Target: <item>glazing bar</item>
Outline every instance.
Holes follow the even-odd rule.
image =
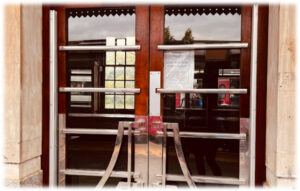
[[[102,177],[104,175],[105,171],[106,170],[90,170],[84,169],[86,170],[72,169],[64,169],[66,170],[61,170],[60,172],[66,175],[79,176],[89,176]],[[128,172],[124,171],[112,171],[111,176],[109,177],[122,178],[127,178],[128,174]],[[131,176],[134,176],[134,174],[135,173],[131,172]]]
[[[207,176],[192,176],[192,180],[196,183],[204,183],[219,184],[236,185],[241,185],[245,184],[245,180],[236,178],[226,177]],[[166,176],[166,180],[169,181],[177,181],[184,182],[186,181],[184,176],[180,175],[171,174],[167,174]],[[161,177],[163,175],[158,175],[158,177]]]
[[[140,93],[140,89],[138,88],[86,88],[68,87],[60,87],[59,90],[61,92],[90,92],[107,93]]]
[[[221,89],[221,88],[216,89],[210,88],[212,89],[168,89],[158,88],[160,89],[156,89],[157,93],[191,93],[197,93],[214,94],[222,94],[226,93],[233,94],[247,94],[247,89]]]
[[[252,35],[251,44],[252,42],[251,51],[251,66],[250,87],[251,90],[250,95],[250,131],[249,135],[250,155],[250,185],[251,187],[255,187],[255,155],[256,149],[255,145],[256,137],[256,100],[257,72],[257,46],[258,24],[258,4],[254,4],[252,10]]]
[[[113,118],[127,118],[134,119],[135,117],[135,115],[133,114],[108,114],[92,113],[69,113],[68,116],[71,117],[96,117]]]
[[[158,50],[189,50],[206,49],[231,49],[242,48],[246,48],[248,47],[248,43],[213,43],[209,44],[194,44],[176,45],[158,45]]]
[[[232,133],[214,133],[196,132],[188,132],[180,131],[179,134],[181,138],[198,138],[215,139],[221,139],[238,140],[246,140],[247,136],[245,133],[236,134]],[[173,133],[171,132],[167,132],[167,136],[169,137],[173,137]]]
[[[140,50],[140,45],[127,45],[125,46],[59,46],[59,50],[62,51],[133,51]]]
[[[57,135],[58,129],[58,94],[57,89],[58,85],[57,78],[57,12],[53,10],[50,10],[49,20],[50,29],[49,33],[50,37],[49,42],[50,48],[49,46],[50,70],[50,82],[49,86],[50,90],[50,100],[49,98],[50,103],[49,120],[49,186],[57,186],[58,163],[57,165],[58,157],[57,147],[58,141]]]

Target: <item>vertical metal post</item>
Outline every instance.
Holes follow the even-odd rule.
[[[252,13],[252,37],[251,58],[251,68],[250,89],[250,131],[249,135],[250,155],[250,187],[254,187],[255,185],[255,154],[256,150],[255,146],[256,138],[256,97],[257,75],[257,49],[258,17],[258,4],[254,4],[253,6]]]
[[[49,85],[50,91],[50,103],[49,132],[50,136],[49,141],[49,186],[57,186],[57,162],[58,158],[57,149],[57,135],[58,129],[57,131],[58,123],[58,101],[57,73],[57,12],[51,9],[50,14],[50,32],[49,30],[50,37],[50,43],[49,41],[50,47],[50,65],[50,87]]]
[[[131,168],[132,158],[132,128],[133,124],[131,123],[129,124],[128,125],[128,159],[127,163],[128,162],[127,166],[128,170],[127,168],[128,172],[127,179],[128,186],[130,189],[131,185],[131,172],[132,166]]]

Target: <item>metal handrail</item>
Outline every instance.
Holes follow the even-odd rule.
[[[157,46],[158,50],[189,50],[206,49],[231,49],[242,48],[246,48],[248,47],[248,43],[212,43],[210,44],[191,44],[173,45],[159,45]]]
[[[214,89],[212,88],[194,89],[166,89],[160,88],[155,90],[157,91],[155,92],[159,93],[163,93],[161,94],[168,93],[197,93],[214,94],[222,94],[226,93],[235,94],[247,94],[247,89],[224,89],[218,88]]]
[[[97,117],[101,118],[99,117],[108,118],[123,118],[134,119],[135,117],[135,115],[133,114],[123,114],[107,113],[69,113],[68,116],[71,117]]]
[[[180,131],[179,134],[181,138],[195,138],[212,139],[221,139],[238,140],[245,140],[247,139],[247,135],[244,133],[237,134],[233,133],[215,133],[197,132],[192,132]],[[171,132],[167,132],[167,136],[169,137],[173,137],[173,133]]]
[[[192,175],[194,176],[191,176],[194,182],[199,183],[205,183],[218,184],[237,185],[243,185],[246,183],[245,179],[236,178],[228,177],[209,176],[198,176]],[[180,175],[172,174],[166,174],[166,181],[177,181],[184,182],[186,181],[184,176]],[[158,178],[160,178],[163,176],[161,175],[157,175]]]
[[[87,88],[69,87],[60,87],[59,90],[61,92],[89,92],[106,93],[140,93],[140,88]]]
[[[59,50],[62,51],[136,51],[141,49],[140,45],[136,45],[112,46],[102,46],[96,45],[98,46],[92,45],[94,46],[59,46]]]
[[[63,169],[65,170],[60,170],[60,173],[62,173],[66,175],[79,176],[89,176],[102,177],[104,175],[105,171],[106,170],[102,170],[84,169]],[[111,176],[109,177],[120,178],[127,178],[128,174],[128,172],[126,171],[112,171]],[[130,175],[134,177],[137,176],[139,175],[131,171]]]

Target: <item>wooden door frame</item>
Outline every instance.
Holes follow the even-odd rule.
[[[164,5],[158,5],[150,6],[147,5],[136,6],[136,43],[141,46],[141,50],[136,53],[136,87],[141,88],[141,93],[136,95],[135,104],[135,115],[148,115],[149,87],[149,71],[160,71],[163,77],[163,52],[157,50],[157,45],[163,44],[164,26]],[[266,179],[265,162],[265,145],[266,117],[267,63],[268,33],[268,5],[259,6],[258,25],[258,34],[257,85],[256,141],[256,184],[261,186]],[[95,4],[77,5],[43,5],[43,27],[42,31],[43,35],[43,97],[42,110],[43,114],[42,129],[42,156],[43,184],[48,186],[49,174],[49,12],[51,8],[58,11],[58,45],[66,45],[66,8],[82,8],[103,7],[105,6]],[[242,49],[241,54],[241,60],[244,64],[241,68],[241,88],[248,88],[250,91],[250,68],[251,46],[251,29],[252,7],[246,5],[242,7],[242,41],[249,44],[248,49]],[[64,63],[59,65],[58,70],[59,86],[66,86],[66,52],[58,52],[58,63]],[[249,117],[249,96],[245,96],[241,100],[241,105],[245,105],[241,109],[241,117]],[[59,93],[58,102],[59,100],[59,113],[66,113],[66,98],[65,94]],[[105,7],[113,7],[106,4]],[[126,5],[121,6],[126,8]],[[163,80],[160,84],[163,85]]]
[[[43,185],[49,185],[49,10],[57,10],[58,40],[58,46],[66,45],[67,41],[66,24],[66,9],[71,8],[91,8],[100,7],[98,8],[107,7],[132,7],[132,5],[124,5],[118,6],[114,5],[84,4],[78,5],[43,5],[43,27],[42,31],[43,35],[43,101],[42,105],[43,117],[42,127],[43,125],[42,137],[43,135],[42,144],[42,159],[41,163],[43,172]],[[135,81],[135,86],[141,89],[141,93],[136,95],[135,100],[135,115],[148,115],[148,100],[149,82],[148,83],[149,74],[149,6],[145,5],[136,6],[136,44],[141,46],[141,50],[136,52]],[[66,76],[66,52],[58,51],[58,87],[64,87],[67,85]],[[60,114],[66,114],[66,93],[59,93],[58,100],[59,105],[58,112]]]

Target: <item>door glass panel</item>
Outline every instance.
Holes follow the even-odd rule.
[[[178,122],[180,131],[196,132],[225,133],[239,133],[240,107],[239,95],[235,94],[210,94],[188,93],[180,93],[176,94],[163,94],[163,122]],[[189,7],[181,7],[173,8],[167,7],[165,15],[165,44],[213,43],[222,42],[232,42],[241,40],[241,16],[238,12],[233,14],[217,13],[202,13],[188,14]],[[192,175],[207,175],[212,176],[239,177],[239,140],[233,140],[190,138],[182,138],[182,145],[187,164]],[[220,49],[218,50],[197,50],[193,51],[194,57],[186,63],[194,63],[194,71],[188,75],[193,75],[194,79],[192,86],[194,89],[209,88],[240,88],[240,49]],[[176,155],[173,138],[168,138],[167,143],[167,174],[182,174]],[[174,184],[178,186],[186,186],[186,184],[176,182],[168,182],[168,184]],[[203,7],[193,7],[190,11],[192,12]],[[177,14],[171,12],[176,9]],[[173,71],[164,71],[165,74]]]
[[[208,6],[196,7],[198,6],[189,7],[167,6],[165,9],[165,32],[164,36],[165,44],[183,43],[185,44],[194,43],[198,43],[204,41],[214,42],[217,41],[241,41],[241,15],[238,13],[240,9],[238,6],[230,8],[220,7],[212,7]],[[231,13],[224,10],[219,13],[213,12],[213,10],[218,11],[223,9],[230,9]]]
[[[135,45],[135,8],[131,7],[121,8],[97,8],[75,9],[67,9],[67,27],[68,45],[85,46],[91,46],[96,45],[105,46],[116,46]],[[122,88],[127,87],[134,88],[135,76],[135,52],[131,51],[71,51],[67,53],[67,86],[78,87]],[[128,117],[134,113],[134,102],[135,96],[131,94],[101,93],[73,93],[67,95],[67,119],[66,124],[68,128],[95,129],[112,129],[117,130],[119,121],[132,121],[133,117]],[[66,142],[66,149],[67,155],[66,168],[97,170],[105,170],[109,164],[115,144],[116,135],[67,135]],[[74,176],[67,175],[66,180],[67,185],[96,186],[102,177]],[[119,171],[127,171],[127,136],[124,136],[119,157],[114,170]],[[123,179],[118,178],[110,178],[104,186],[115,186]],[[122,114],[127,117],[118,116],[112,114]],[[70,114],[86,114],[83,116],[77,115],[75,116]]]

